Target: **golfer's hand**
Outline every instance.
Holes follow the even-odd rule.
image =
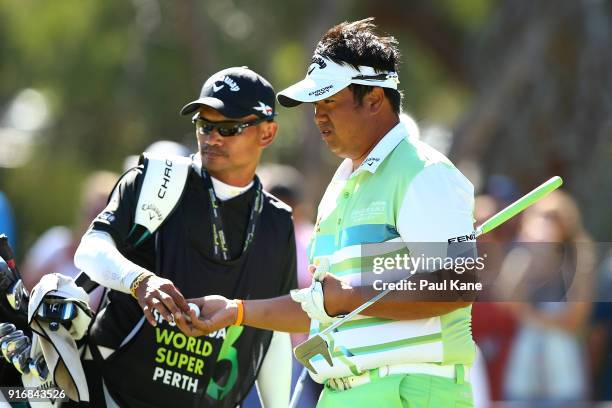
[[[347,314],[352,308],[345,306],[347,296],[349,296],[353,288],[346,282],[327,272],[321,280],[324,296],[324,307],[329,316],[335,316]]]
[[[189,314],[189,307],[183,296],[170,280],[153,275],[143,280],[136,290],[136,295],[139,303],[143,310],[145,316],[151,325],[156,326],[157,323],[153,314],[153,310],[157,310],[166,321],[171,322],[184,320],[184,314]]]
[[[318,269],[313,265],[309,265],[309,271],[313,278],[311,285],[307,288],[291,290],[290,294],[292,299],[300,304],[303,310],[308,314],[309,318],[324,323],[331,323],[338,320],[334,317],[345,312],[344,303],[336,296],[343,295],[345,289],[351,289],[349,285],[345,282],[328,273],[329,267]]]
[[[226,298],[222,296],[213,295],[195,299],[189,299],[188,302],[196,304],[200,309],[200,314],[199,319],[191,309],[189,312],[191,323],[183,321],[177,321],[177,325],[184,334],[191,336],[203,336],[233,324],[236,322],[238,311],[238,306],[235,301]]]

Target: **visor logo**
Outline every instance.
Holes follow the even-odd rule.
[[[310,96],[320,96],[330,91],[334,86],[333,85],[330,85],[326,86],[317,90],[313,91],[308,94]]]
[[[319,69],[324,69],[327,65],[323,58],[316,56],[312,58],[310,68],[309,66],[308,75],[310,75],[318,65]]]

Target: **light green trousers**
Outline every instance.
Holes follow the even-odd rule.
[[[344,391],[336,391],[325,387],[316,408],[359,408],[363,407],[390,408],[436,408],[447,407],[466,408],[473,407],[472,393],[471,386],[467,382],[459,383],[452,379],[436,376],[417,374],[403,374],[374,379],[369,383]]]

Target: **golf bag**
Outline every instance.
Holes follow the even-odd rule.
[[[21,375],[24,386],[39,389],[47,389],[59,386],[73,401],[88,401],[89,397],[81,360],[87,343],[86,334],[94,314],[89,307],[87,294],[99,286],[83,272],[74,279],[62,275],[54,274],[45,276],[29,295],[25,290],[6,236],[0,237],[0,290],[6,296],[0,296],[0,308],[12,323],[0,323],[0,344],[5,359],[16,368]],[[181,156],[169,157],[144,153],[138,163],[144,166],[144,177],[135,213],[135,222],[130,239],[134,249],[157,231],[179,202],[184,189],[191,160]],[[57,406],[51,399],[45,406]],[[27,329],[20,331],[14,323]]]

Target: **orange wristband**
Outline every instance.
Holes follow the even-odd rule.
[[[238,310],[236,320],[234,324],[236,326],[241,326],[243,322],[244,316],[244,305],[243,300],[239,299],[235,299],[235,301],[238,307]]]

